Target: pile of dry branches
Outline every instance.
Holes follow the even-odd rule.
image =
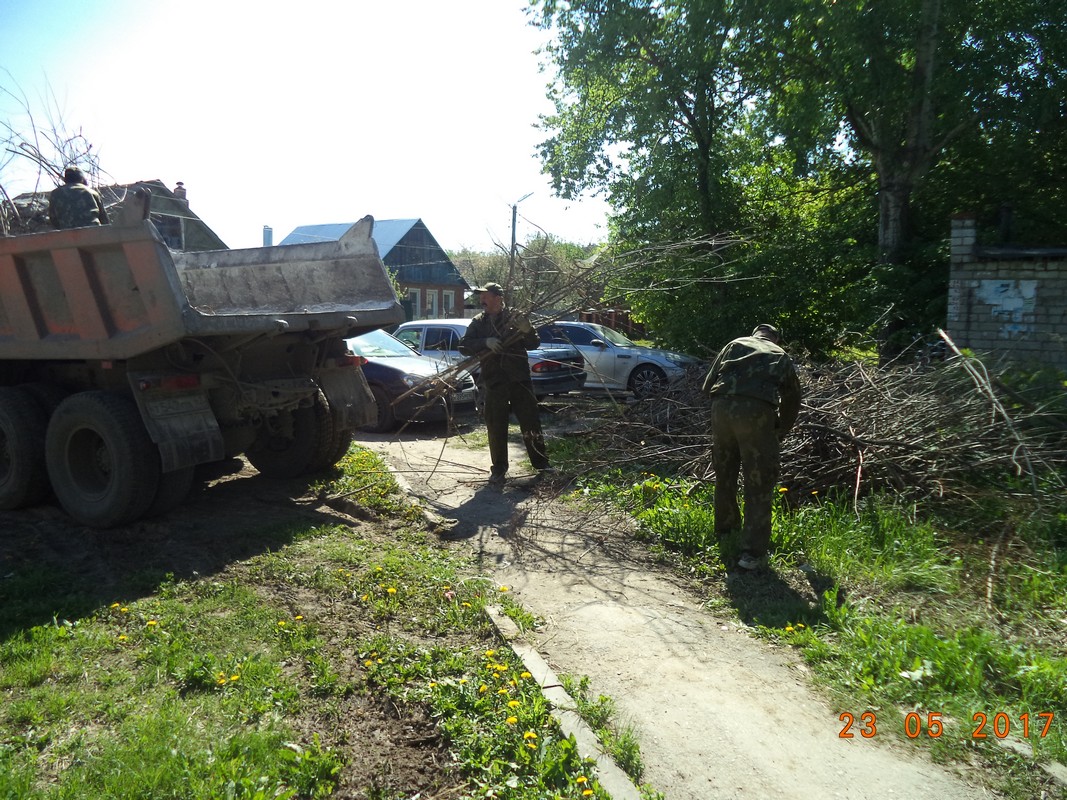
[[[1009,411],[1002,401],[1003,393],[972,358],[957,356],[926,366],[894,366],[879,368],[858,363],[800,367],[806,396],[796,427],[783,444],[781,484],[796,503],[814,496],[836,495],[857,498],[875,492],[889,491],[914,499],[966,497],[978,485],[1002,487],[1004,491],[1061,496],[1067,469],[1067,440],[1062,421],[1051,420],[1039,410],[1014,403]],[[638,402],[626,408],[623,425],[614,420],[592,433],[604,442],[595,459],[602,466],[640,462],[664,465],[678,476],[713,481],[707,398],[701,394],[699,376],[673,388],[664,398]]]

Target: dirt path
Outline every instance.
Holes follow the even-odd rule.
[[[592,695],[607,694],[615,700],[619,720],[635,727],[645,766],[643,782],[664,793],[668,800],[787,797],[796,799],[941,797],[947,800],[993,796],[925,759],[918,747],[886,730],[872,738],[839,739],[839,713],[865,709],[833,709],[810,688],[804,668],[793,653],[753,638],[739,621],[706,611],[683,582],[650,561],[633,541],[625,522],[556,502],[545,488],[517,477],[502,491],[487,488],[488,452],[457,437],[445,440],[438,431],[415,431],[396,437],[362,435],[358,442],[383,454],[416,496],[440,515],[456,520],[448,538],[457,547],[472,548],[488,576],[513,589],[517,600],[546,623],[537,633],[536,646],[556,672],[589,677]],[[512,465],[523,464],[522,449],[512,445]],[[748,577],[735,578],[734,592],[745,592]]]

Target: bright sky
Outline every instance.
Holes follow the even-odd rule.
[[[275,244],[298,225],[354,221],[369,213],[377,218],[421,218],[443,248],[493,251],[495,242],[511,244],[511,205],[532,191],[518,206],[517,239],[522,242],[541,228],[556,237],[585,244],[606,239],[605,204],[594,197],[571,203],[554,198],[536,154],[538,115],[552,111],[536,53],[544,35],[527,25],[524,0],[308,0],[298,3],[269,0],[0,0],[0,84],[23,91],[39,116],[54,94],[67,130],[81,130],[99,153],[101,167],[119,184],[158,178],[171,187],[183,180],[191,207],[231,248],[260,246],[265,224],[272,227]],[[10,104],[0,100],[0,114],[11,119]],[[34,188],[8,184],[12,194]]]

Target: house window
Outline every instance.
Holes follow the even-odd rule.
[[[417,319],[422,316],[421,311],[422,306],[421,301],[421,293],[419,289],[408,289],[408,298],[411,304],[412,318]]]
[[[428,300],[427,317],[430,318],[436,318],[440,316],[438,310],[438,293],[435,289],[427,293]]]
[[[455,310],[455,292],[452,290],[443,290],[442,315],[444,317],[453,317]]]
[[[182,250],[184,247],[184,242],[181,218],[172,216],[152,213],[150,219],[168,247],[173,250]]]

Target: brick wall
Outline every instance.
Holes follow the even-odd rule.
[[[1067,248],[983,247],[979,245],[976,221],[972,216],[960,215],[951,220],[951,262],[946,329],[957,345],[985,355],[1031,365],[1044,364],[1067,370]]]

